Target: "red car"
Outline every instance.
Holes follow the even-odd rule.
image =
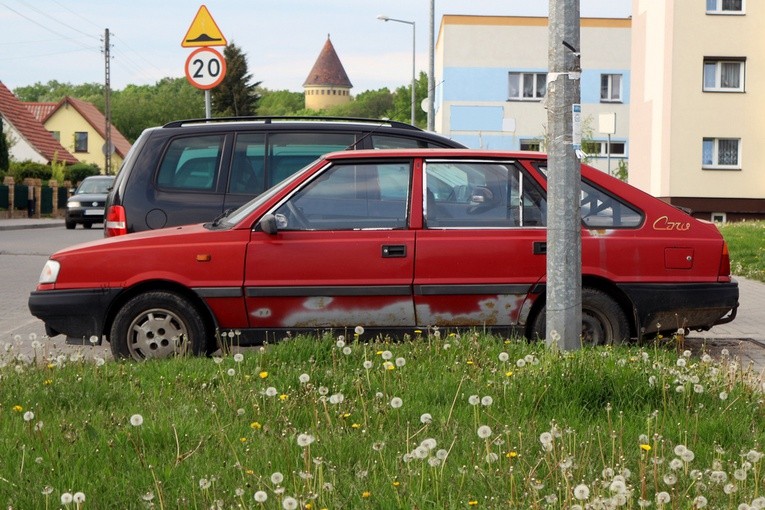
[[[245,345],[302,331],[346,331],[360,325],[368,331],[411,332],[416,328],[490,328],[506,335],[514,331],[531,338],[544,336],[546,249],[546,158],[544,154],[422,149],[342,152],[327,155],[240,208],[209,223],[144,232],[87,243],[54,253],[46,264],[37,288],[28,299],[31,312],[45,322],[48,335],[66,334],[72,340],[107,337],[115,356],[139,359],[170,356],[181,350],[201,354],[217,349],[216,332],[238,331],[235,341]],[[738,285],[731,277],[727,246],[714,224],[699,220],[600,171],[583,164],[581,200],[583,343],[608,344],[681,328],[704,329],[733,320],[738,304]]]

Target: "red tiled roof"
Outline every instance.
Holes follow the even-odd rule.
[[[4,84],[0,81],[0,113],[40,155],[50,162],[55,160],[69,164],[74,164],[80,162],[65,149],[44,127],[24,105]]]
[[[319,56],[304,83],[303,86],[328,86],[352,88],[352,85],[328,36]]]
[[[33,114],[38,121],[42,122],[55,108],[58,103],[52,102],[23,102],[24,106]]]
[[[72,106],[96,131],[102,138],[106,138],[105,128],[106,120],[104,114],[92,104],[72,97],[67,96],[58,103],[54,108],[43,120],[44,122],[57,111],[67,104]],[[112,142],[116,152],[120,157],[124,158],[131,147],[130,143],[112,124],[111,135]]]

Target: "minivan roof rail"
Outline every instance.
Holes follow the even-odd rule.
[[[295,116],[240,116],[236,117],[225,117],[205,118],[178,120],[165,124],[162,128],[173,128],[182,127],[186,125],[203,123],[259,121],[267,124],[277,121],[317,121],[348,122],[378,125],[386,125],[397,128],[423,131],[420,128],[403,122],[395,121],[388,119],[377,119],[346,117]]]

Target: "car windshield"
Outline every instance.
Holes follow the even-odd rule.
[[[314,161],[296,172],[292,175],[271,188],[267,190],[228,215],[220,224],[221,227],[231,227],[239,223],[253,211],[271,198],[300,177],[307,170],[312,167],[316,162]]]
[[[87,193],[100,194],[106,194],[111,186],[113,181],[109,179],[86,179],[81,183],[76,192],[76,194],[83,194]]]

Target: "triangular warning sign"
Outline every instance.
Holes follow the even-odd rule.
[[[201,5],[195,17],[182,42],[182,47],[226,46],[227,42],[205,5]]]

